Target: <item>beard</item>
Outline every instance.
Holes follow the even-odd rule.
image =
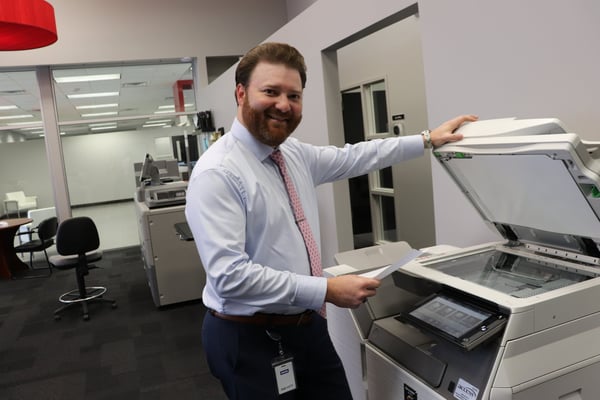
[[[266,145],[273,147],[277,147],[287,139],[300,123],[302,116],[296,115],[292,112],[282,113],[273,106],[263,110],[256,110],[249,104],[248,95],[243,99],[242,108],[242,116],[247,129],[257,140]]]

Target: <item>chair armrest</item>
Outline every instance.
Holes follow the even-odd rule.
[[[37,233],[38,229],[36,228],[30,228],[26,226],[22,226],[19,228],[25,228],[18,230],[15,234],[15,236],[26,235],[30,235],[34,233]]]

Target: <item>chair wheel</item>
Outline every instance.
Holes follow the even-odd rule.
[[[89,314],[83,314],[83,319],[84,321],[88,321],[90,319]]]
[[[61,316],[59,314],[55,314],[54,316],[54,320],[57,321],[61,319]]]
[[[111,305],[112,309],[116,309],[118,306],[116,302],[113,302]]]

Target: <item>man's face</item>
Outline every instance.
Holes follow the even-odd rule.
[[[290,69],[282,64],[272,64],[261,61],[252,72],[247,88],[238,83],[236,90],[236,96],[238,103],[238,119],[260,143],[275,147],[282,143],[296,129],[302,118],[302,85],[299,72],[294,69]]]

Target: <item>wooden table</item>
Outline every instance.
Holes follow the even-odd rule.
[[[15,235],[20,226],[30,223],[33,220],[29,218],[16,218],[10,219],[0,220],[0,279],[11,279],[14,273],[28,269],[28,265],[19,258],[15,252],[14,247],[14,241]]]

